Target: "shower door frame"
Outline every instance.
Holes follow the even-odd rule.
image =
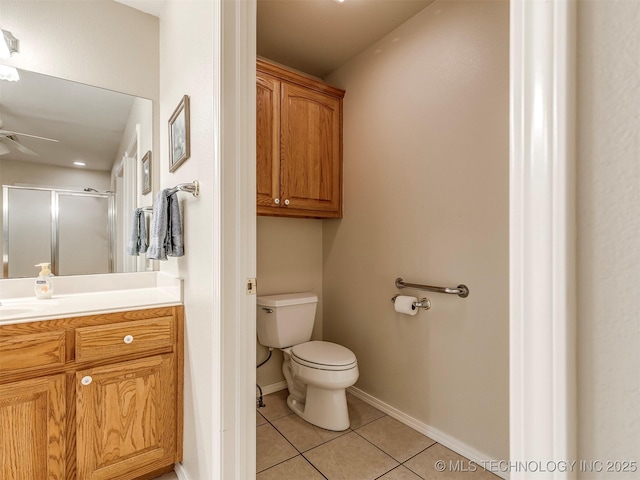
[[[11,189],[16,190],[26,190],[50,192],[50,202],[51,264],[51,271],[54,275],[58,275],[59,263],[59,195],[106,198],[108,202],[107,222],[108,248],[108,273],[113,273],[115,264],[114,246],[115,236],[115,209],[114,194],[102,193],[83,192],[74,190],[36,187],[3,185],[3,236],[2,240],[3,244],[3,259],[2,278],[9,279],[9,245],[10,241],[9,228],[9,192]]]

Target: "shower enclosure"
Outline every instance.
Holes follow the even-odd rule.
[[[70,275],[108,273],[114,272],[115,202],[113,193],[86,192],[56,189],[9,186],[3,186],[3,278],[33,277],[37,275],[35,264],[49,261],[54,275]]]

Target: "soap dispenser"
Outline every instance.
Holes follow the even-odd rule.
[[[41,263],[34,265],[41,268],[41,270],[37,276],[34,289],[36,297],[39,299],[51,299],[53,291],[51,277],[53,276],[50,269],[50,263]]]

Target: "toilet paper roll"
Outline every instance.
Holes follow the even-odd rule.
[[[418,309],[413,306],[413,303],[418,301],[417,297],[398,295],[395,300],[394,307],[396,312],[409,315],[417,315]]]

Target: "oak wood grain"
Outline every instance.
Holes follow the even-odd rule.
[[[320,81],[259,58],[257,64],[257,145],[257,214],[264,215],[315,218],[342,218],[342,99],[345,92]]]
[[[66,418],[65,383],[64,374],[8,384],[0,385],[0,460],[0,478],[7,480],[37,479],[66,480],[66,444],[65,440]]]

